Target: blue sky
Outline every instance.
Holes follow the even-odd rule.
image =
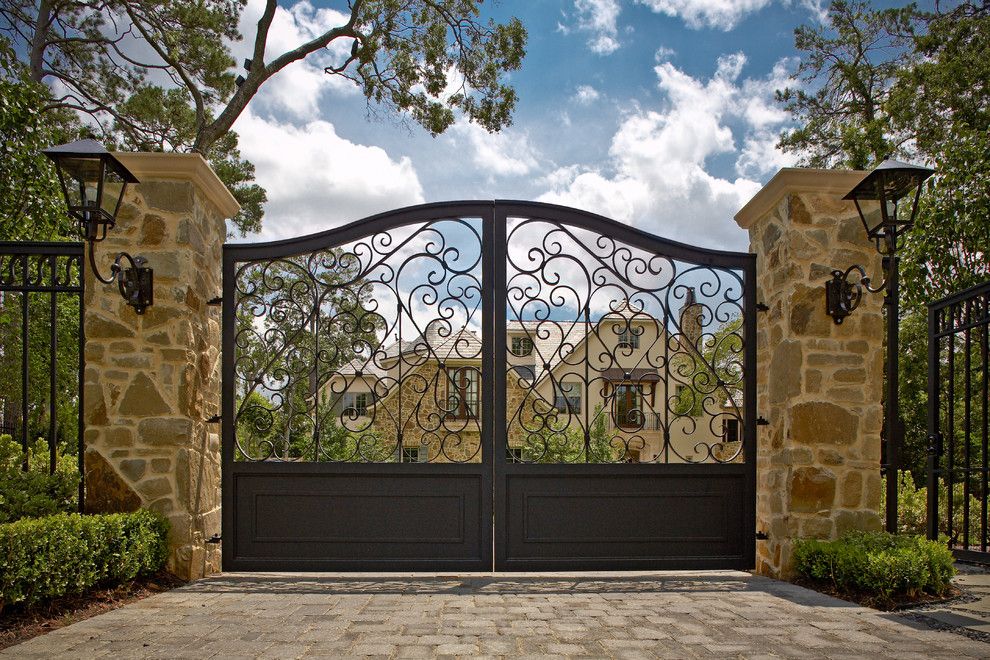
[[[268,189],[269,201],[261,239],[286,238],[334,227],[369,214],[411,204],[452,199],[512,198],[551,201],[594,211],[666,237],[710,247],[745,251],[748,239],[732,220],[733,214],[780,168],[794,161],[773,147],[788,119],[773,101],[773,90],[784,85],[796,65],[792,31],[797,25],[820,20],[821,7],[812,0],[534,0],[498,3],[487,15],[520,17],[529,31],[528,53],[521,70],[510,75],[520,97],[513,125],[496,136],[462,121],[435,139],[415,124],[389,115],[369,115],[364,99],[347,81],[331,79],[321,72],[333,52],[293,65],[266,85],[234,127],[240,134],[243,154],[257,164],[258,181]],[[342,2],[300,2],[280,10],[271,30],[269,58],[340,21]],[[240,60],[247,52],[263,2],[251,0],[241,22],[247,41],[234,46]]]

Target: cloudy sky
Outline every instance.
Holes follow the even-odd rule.
[[[510,77],[520,96],[513,126],[494,136],[472,124],[460,123],[434,139],[414,123],[370,113],[362,95],[350,83],[324,75],[320,58],[295,64],[270,81],[236,123],[243,154],[257,165],[258,180],[268,191],[269,201],[262,235],[247,240],[286,238],[334,227],[370,214],[412,204],[445,200],[505,198],[550,201],[594,211],[666,237],[715,248],[744,250],[748,241],[731,217],[779,168],[793,162],[773,146],[788,117],[773,102],[773,91],[785,85],[796,64],[792,30],[799,24],[820,20],[821,10],[816,0],[504,0],[489,12],[497,18],[518,15],[529,32],[528,53],[522,68]],[[279,10],[271,31],[269,58],[340,22],[342,2],[302,1]],[[251,0],[242,20],[250,44],[263,2]],[[234,46],[240,60],[250,47],[244,43]]]

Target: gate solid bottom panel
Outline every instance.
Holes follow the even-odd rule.
[[[491,570],[490,483],[480,474],[440,473],[436,470],[423,471],[421,465],[379,466],[360,466],[368,469],[342,474],[339,466],[286,466],[273,470],[266,465],[238,464],[232,479],[234,509],[233,538],[224,542],[229,558],[224,565],[233,570]]]
[[[526,465],[505,476],[505,486],[497,512],[506,522],[497,534],[496,565],[499,570],[575,570],[713,568],[752,568],[753,558],[749,556],[755,542],[751,527],[745,476],[703,466],[690,466],[698,474],[635,474],[635,466],[588,466],[599,474],[562,474],[560,468]]]

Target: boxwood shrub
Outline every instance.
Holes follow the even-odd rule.
[[[167,556],[168,521],[162,515],[149,511],[142,510],[132,513],[95,515],[63,514],[31,519],[27,518],[0,525],[0,611],[14,604],[28,605],[66,595],[78,594],[92,587],[118,584],[142,575],[155,573],[162,568]]]
[[[924,594],[945,595],[955,572],[952,555],[946,544],[911,535],[895,535],[885,532],[850,532],[838,539],[830,541],[803,539],[796,542],[794,554],[795,568],[799,575],[815,583],[823,584],[840,594],[857,597],[880,607],[889,607],[897,601],[916,598]]]

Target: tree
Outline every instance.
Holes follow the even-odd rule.
[[[901,458],[917,479],[923,478],[927,448],[926,399],[927,303],[990,278],[986,257],[990,250],[990,90],[990,3],[965,1],[943,11],[937,3],[935,12],[920,12],[912,5],[896,10],[872,11],[862,4],[832,3],[828,30],[839,36],[810,41],[801,36],[824,30],[806,27],[796,30],[798,47],[807,52],[801,67],[805,82],[817,84],[820,90],[802,98],[823,99],[820,103],[793,104],[797,93],[777,95],[799,121],[799,128],[781,138],[783,148],[803,151],[806,165],[867,167],[894,152],[935,164],[936,173],[923,192],[915,228],[904,234],[901,253],[900,400],[905,432]],[[859,130],[867,123],[864,103],[854,104],[848,99],[870,96],[874,131]],[[858,80],[874,81],[871,94],[858,97],[850,90]],[[867,49],[865,45],[890,43],[889,50]],[[852,128],[844,133],[840,128],[848,120]]]
[[[263,192],[250,181],[254,169],[236,153],[236,138],[223,142],[235,121],[262,86],[290,64],[311,57],[330,75],[346,78],[359,86],[369,103],[408,115],[435,136],[450,126],[458,113],[494,132],[509,124],[517,96],[503,76],[521,66],[527,34],[517,18],[502,24],[480,20],[481,0],[349,0],[343,21],[295,48],[271,56],[268,52],[270,30],[280,4],[275,0],[268,0],[250,42],[253,50],[242,77],[237,75],[229,44],[242,38],[237,27],[247,0],[173,0],[169,2],[106,0],[5,0],[0,6],[0,29],[12,39],[35,82],[50,81],[57,90],[43,111],[73,110],[90,116],[108,138],[123,146],[197,151],[208,157],[245,208],[236,220],[242,231],[257,229]]]
[[[61,191],[54,170],[40,151],[46,147],[73,139],[78,128],[72,117],[63,112],[43,114],[40,110],[47,98],[47,89],[29,80],[26,69],[20,65],[8,41],[0,36],[0,68],[8,74],[0,78],[0,240],[49,240],[73,236],[73,227],[65,211]]]
[[[864,0],[833,0],[829,6],[827,24],[822,26],[800,26],[795,31],[795,47],[803,53],[794,80],[803,85],[776,91],[776,98],[800,125],[780,136],[779,148],[800,154],[802,164],[813,167],[845,167],[860,169],[902,150],[909,136],[893,123],[885,107],[896,77],[911,58],[910,40],[917,17],[914,3],[903,8],[875,10]]]

